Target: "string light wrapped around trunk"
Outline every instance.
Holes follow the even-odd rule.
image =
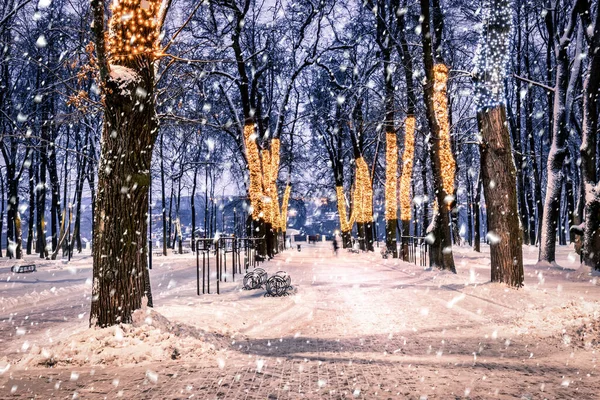
[[[434,67],[434,83],[433,92],[434,108],[435,114],[439,127],[440,160],[442,177],[442,188],[445,193],[445,197],[450,198],[454,191],[454,182],[456,166],[452,153],[451,148],[448,114],[447,93],[448,67],[443,64],[436,64]],[[447,205],[450,206],[451,201],[447,201]]]
[[[119,64],[125,61],[132,60],[137,56],[142,55],[149,55],[152,60],[158,51],[158,39],[159,35],[158,20],[161,4],[161,0],[114,0],[111,6],[112,15],[109,21],[108,48],[107,46],[109,61]]]
[[[272,221],[273,229],[285,229],[285,225],[281,225],[281,215],[279,207],[279,200],[277,188],[277,182],[280,160],[280,140],[276,138],[271,140],[270,160],[271,168],[270,166],[269,185],[269,192],[268,194],[271,198],[272,202],[272,206],[271,210],[272,214]]]
[[[512,9],[511,2],[507,0],[488,0],[483,8],[483,18],[482,31],[475,54],[473,74],[475,78],[475,102],[479,110],[486,108],[491,108],[505,104],[504,85],[507,72],[507,65],[511,54],[510,47],[510,40],[512,32]]]
[[[389,221],[397,219],[397,174],[398,150],[396,134],[393,132],[386,132],[386,173],[385,196],[385,219]]]
[[[289,201],[291,193],[291,186],[289,183],[286,187],[281,208],[281,211],[279,223],[279,227],[282,231],[286,231],[287,221],[288,209]]]
[[[273,210],[275,206],[272,196],[271,187],[272,166],[271,161],[271,154],[269,150],[262,150],[261,153],[262,157],[263,184],[262,209],[264,217],[265,222],[268,223],[273,224],[274,220],[274,214]]]
[[[263,189],[261,168],[261,164],[256,139],[255,128],[253,123],[249,123],[244,126],[244,139],[249,170],[249,192],[252,211],[252,218],[256,220],[264,217],[262,207]]]
[[[412,176],[414,153],[414,143],[415,121],[415,117],[411,115],[407,117],[405,124],[405,131],[404,150],[402,158],[403,160],[403,166],[400,187],[400,201],[401,221],[409,221],[411,217],[411,202],[410,191]]]
[[[356,178],[354,194],[354,206],[351,219],[359,223],[367,223],[372,221],[373,209],[372,210],[373,197],[373,193],[369,171],[368,167],[363,157],[360,157],[355,160],[356,166]]]
[[[340,221],[340,228],[342,232],[348,232],[352,229],[352,225],[354,221],[352,219],[354,214],[353,212],[350,219],[347,218],[346,205],[346,200],[344,195],[344,191],[342,186],[336,186],[336,190],[338,213]]]

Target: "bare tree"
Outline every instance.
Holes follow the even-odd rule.
[[[502,282],[514,287],[519,287],[523,285],[522,235],[519,224],[516,188],[516,170],[513,159],[507,120],[504,92],[504,82],[510,46],[510,31],[512,24],[512,3],[508,0],[488,1],[486,5],[480,42],[475,60],[474,76],[476,84],[476,101],[478,108],[477,116],[481,138],[481,167],[484,192],[487,207],[488,225],[488,238],[491,248],[491,280]]]

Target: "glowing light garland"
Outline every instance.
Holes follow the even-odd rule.
[[[136,56],[144,54],[149,55],[153,58],[157,51],[159,31],[158,24],[158,15],[160,11],[161,0],[114,0],[111,6],[112,15],[109,22],[108,48],[107,46],[109,61],[118,63],[127,60],[133,60]]]
[[[281,208],[281,212],[279,222],[279,227],[282,231],[286,232],[287,222],[288,208],[290,196],[291,194],[291,185],[288,184],[286,187],[283,198],[283,200]]]
[[[389,221],[397,219],[397,174],[398,154],[398,150],[396,134],[393,132],[386,132],[386,173],[385,196],[385,219]]]
[[[400,187],[400,201],[401,221],[409,221],[411,217],[411,202],[410,191],[412,176],[414,153],[414,141],[415,121],[415,117],[411,115],[406,118],[405,125],[405,131],[404,150],[402,158],[403,160],[403,166]]]
[[[264,195],[262,198],[262,203],[265,222],[272,224],[272,228],[276,230],[281,227],[280,224],[280,218],[279,201],[277,189],[277,178],[280,160],[280,139],[271,139],[271,150],[265,150],[261,151],[262,159],[263,183],[264,187]]]
[[[353,221],[353,217],[354,213],[353,212],[350,219],[347,218],[346,206],[346,202],[344,194],[343,186],[336,186],[336,190],[338,213],[340,221],[340,228],[342,232],[349,232],[352,228]]]
[[[486,0],[483,13],[482,31],[474,59],[474,65],[473,74],[475,78],[475,100],[478,110],[495,107],[505,103],[504,88],[504,81],[506,77],[507,66],[510,55],[510,40],[512,25],[512,11],[511,2],[507,0]]]
[[[263,186],[262,207],[263,211],[264,219],[266,223],[274,223],[274,211],[275,205],[272,198],[271,187],[271,178],[272,172],[271,155],[269,150],[261,150],[262,160],[263,182],[264,188]]]
[[[442,188],[447,196],[453,194],[456,165],[452,154],[450,137],[448,116],[447,95],[448,68],[443,64],[436,64],[434,67],[434,86],[433,95],[435,115],[439,126],[439,151],[441,167],[442,183]]]
[[[373,209],[372,210],[373,197],[373,193],[369,171],[368,167],[363,157],[360,157],[355,160],[356,166],[356,179],[353,197],[354,200],[353,209],[351,220],[356,221],[358,223],[367,223],[372,221]]]
[[[244,126],[244,138],[249,171],[249,192],[252,211],[252,216],[255,220],[264,217],[262,208],[263,188],[261,168],[261,162],[256,141],[256,137],[254,124],[248,124]]]
[[[272,139],[271,143],[270,158],[271,168],[270,166],[269,185],[269,190],[268,194],[271,198],[272,202],[272,220],[273,228],[285,230],[285,224],[281,226],[281,215],[279,205],[279,200],[277,188],[277,181],[280,159],[280,139]]]

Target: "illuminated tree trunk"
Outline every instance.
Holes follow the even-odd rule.
[[[403,260],[408,262],[409,256],[410,215],[411,205],[411,200],[409,191],[409,187],[412,180],[413,186],[413,196],[414,194],[414,179],[412,179],[412,172],[414,161],[414,143],[415,111],[416,97],[413,79],[414,71],[413,64],[413,57],[405,35],[406,30],[405,13],[396,13],[398,32],[398,40],[397,44],[398,52],[401,56],[405,79],[406,86],[407,108],[407,116],[405,122],[405,139],[403,157],[402,155],[403,163],[400,188],[400,197],[401,219],[402,223],[401,232],[401,251]],[[423,179],[424,191],[426,195],[426,181]]]
[[[93,26],[104,107],[104,123],[102,135],[93,239],[93,279],[90,324],[103,327],[121,323],[131,323],[134,310],[141,308],[145,299],[152,306],[149,276],[147,268],[147,222],[151,156],[158,128],[158,123],[155,110],[154,75],[154,53],[160,27],[156,25],[160,4],[156,1],[133,5],[122,3],[114,3],[110,26],[109,61],[105,52],[104,9],[101,0],[93,0],[92,7],[94,18]],[[145,38],[132,47],[127,34],[136,31]],[[138,24],[138,20],[153,21],[147,25]],[[134,12],[134,17],[128,20],[122,17]]]
[[[414,155],[414,143],[415,117],[409,114],[405,122],[405,136],[403,157],[403,163],[400,188],[400,204],[402,227],[402,258],[405,262],[409,260],[409,244],[407,239],[410,234],[411,202],[410,190],[411,186]]]
[[[352,219],[356,221],[360,240],[359,242],[362,251],[373,251],[373,238],[372,234],[373,212],[372,201],[373,203],[373,193],[369,169],[363,157],[361,156],[355,160],[356,166],[356,174],[355,189],[353,193],[353,215]]]
[[[484,193],[486,201],[488,228],[488,239],[490,244],[491,262],[491,280],[505,283],[514,287],[519,287],[523,285],[522,234],[519,223],[516,188],[516,170],[513,160],[509,133],[507,128],[506,113],[504,106],[499,106],[478,112],[478,123],[483,142],[481,146],[481,165]]]
[[[385,116],[383,124],[383,129],[385,133],[386,146],[385,155],[385,195],[386,249],[394,259],[398,257],[397,243],[398,207],[398,151],[397,136],[395,127],[394,100],[393,66],[391,62],[391,55],[394,43],[389,39],[390,34],[388,25],[396,10],[390,10],[385,1],[379,1],[377,7],[378,16],[376,20],[376,40],[379,47],[382,60],[382,69],[385,86],[384,104],[385,108]]]
[[[249,214],[253,221],[253,228],[252,236],[259,238],[258,243],[258,254],[262,256],[267,255],[265,218],[263,202],[263,181],[261,161],[256,141],[257,137],[255,130],[255,125],[253,119],[248,119],[244,127],[244,140],[249,171],[249,194],[251,206],[251,210]]]
[[[261,159],[264,190],[264,202],[263,200],[265,223],[267,254],[270,258],[278,251],[277,244],[277,236],[280,229],[280,212],[279,199],[277,189],[277,180],[280,162],[280,138],[273,138],[271,141],[270,150],[262,150],[262,161]]]
[[[489,0],[486,5],[482,32],[474,64],[475,90],[475,100],[478,107],[477,119],[481,136],[480,150],[481,154],[481,173],[486,203],[488,234],[487,238],[490,245],[491,259],[491,280],[505,283],[514,287],[523,286],[522,233],[520,227],[516,188],[517,179],[506,115],[504,92],[504,81],[509,54],[510,32],[512,21],[512,3],[507,0],[495,1]]]
[[[447,189],[447,182],[453,182],[454,176],[448,176],[449,168],[443,166],[448,163],[448,156],[452,157],[449,147],[445,150],[443,142],[447,139],[442,137],[443,129],[442,122],[437,119],[445,111],[441,105],[445,100],[445,82],[438,82],[435,76],[436,72],[434,68],[438,68],[438,74],[447,75],[447,68],[440,63],[434,67],[431,37],[429,0],[420,0],[422,18],[423,16],[422,31],[423,57],[427,82],[423,90],[427,117],[431,134],[432,167],[436,192],[436,198],[439,205],[438,211],[434,213],[432,222],[429,228],[430,256],[430,265],[445,270],[455,272],[451,243],[449,217],[446,205],[446,197],[453,192]],[[441,112],[436,113],[436,109]]]
[[[349,218],[347,217],[346,204],[346,199],[344,194],[344,190],[342,185],[336,186],[337,205],[339,218],[340,222],[340,226],[342,241],[342,248],[351,248],[351,234],[353,222],[353,215]]]

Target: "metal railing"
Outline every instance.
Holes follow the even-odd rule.
[[[197,295],[208,293],[210,295],[210,280],[214,279],[216,286],[216,293],[220,295],[220,282],[227,282],[228,274],[228,266],[231,273],[231,281],[235,281],[235,274],[242,274],[242,268],[247,273],[250,267],[255,268],[265,259],[258,254],[258,242],[261,238],[240,238],[233,236],[222,236],[216,239],[208,238],[195,239],[196,257],[197,287]],[[211,262],[216,273],[213,279],[211,276]]]
[[[429,266],[429,246],[425,238],[426,237],[406,236],[401,236],[399,254],[402,255],[404,250],[404,243],[407,243],[407,261],[424,267]]]

